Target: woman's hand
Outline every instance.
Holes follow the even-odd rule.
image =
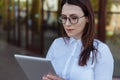
[[[60,77],[49,73],[49,74],[46,75],[42,77],[42,80],[63,80],[65,79],[61,78]]]

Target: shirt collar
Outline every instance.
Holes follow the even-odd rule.
[[[70,37],[69,42],[69,44],[76,43],[78,43],[80,46],[81,42],[82,44],[81,39],[78,40],[72,37]]]

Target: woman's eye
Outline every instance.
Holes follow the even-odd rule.
[[[62,19],[67,19],[67,17],[63,17]]]
[[[73,17],[70,18],[74,20],[78,19],[78,17],[77,16],[73,16]]]

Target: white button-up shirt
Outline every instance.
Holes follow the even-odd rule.
[[[50,48],[46,57],[46,59],[47,59],[51,60],[55,70],[58,75],[66,80],[112,80],[113,70],[113,64],[114,62],[113,57],[107,45],[103,43],[98,40],[94,40],[94,45],[98,50],[97,54],[97,58],[93,63],[92,65],[92,51],[89,59],[87,62],[87,65],[83,66],[78,65],[79,56],[81,51],[82,44],[81,40],[77,40],[73,38],[68,39],[70,40],[65,40],[62,38],[58,38],[56,39],[55,39]]]

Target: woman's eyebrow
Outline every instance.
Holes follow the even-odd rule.
[[[60,15],[62,16],[66,16],[68,15],[62,14]]]
[[[70,14],[67,16],[79,16],[76,14]],[[62,14],[60,15],[65,16],[66,16],[68,15]]]
[[[79,16],[76,14],[71,14],[68,16]]]

